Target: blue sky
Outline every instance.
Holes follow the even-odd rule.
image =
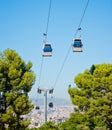
[[[33,64],[33,68],[32,68],[36,75],[36,81],[29,95],[32,99],[37,97],[37,91],[42,55],[43,37],[43,33],[45,33],[48,13],[49,0],[0,0],[0,50],[1,52],[6,49],[9,48],[16,50],[26,63],[30,60]],[[69,99],[69,96],[67,90],[69,83],[73,87],[75,86],[74,82],[74,78],[78,73],[82,73],[85,69],[89,69],[92,64],[108,63],[112,63],[112,16],[112,0],[90,0],[83,20],[81,24],[82,31],[83,53],[73,53],[72,48],[65,63],[62,71],[56,84],[54,88],[54,92],[53,96],[56,97]],[[44,58],[41,76],[40,85],[41,87],[45,87],[50,88],[53,86],[64,60],[67,54],[68,50],[71,45],[78,26],[84,10],[87,0],[52,0],[51,12],[49,21],[48,36],[47,38],[48,42],[52,43],[53,51],[53,56],[48,58]],[[43,97],[43,95],[39,95],[39,97]]]

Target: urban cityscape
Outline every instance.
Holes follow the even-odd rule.
[[[74,107],[68,100],[60,99],[56,99],[53,101],[54,105],[53,107],[49,107],[49,104],[47,106],[47,121],[51,121],[55,123],[63,122],[67,120],[70,116],[70,114],[74,111]],[[29,128],[35,128],[33,127],[37,128],[44,124],[44,105],[42,99],[40,99],[39,102],[40,105],[38,106],[36,106],[36,103],[34,108],[26,117],[27,118],[31,118],[31,122],[29,126]],[[34,100],[35,104],[36,102],[36,100]],[[49,100],[47,101],[49,102]]]

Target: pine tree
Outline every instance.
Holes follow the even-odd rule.
[[[89,126],[90,130],[92,130],[97,127],[108,130],[106,129],[112,130],[112,64],[110,64],[102,63],[104,64],[92,65],[93,66],[89,69],[91,70],[86,70],[82,73],[78,74],[75,78],[75,82],[76,86],[73,88],[69,87],[68,90],[69,93],[71,98],[72,103],[75,105],[75,113],[72,115],[75,119],[75,121],[79,120],[79,125],[80,124],[84,124],[87,126]],[[81,115],[81,118],[76,117],[75,117],[77,114]],[[80,123],[80,118],[82,120],[83,117],[83,122],[81,122]]]
[[[29,62],[26,64],[22,58],[21,60],[21,58],[15,50],[7,49],[0,54],[0,128],[3,130],[4,130],[7,128],[10,130],[21,130],[27,128],[30,122],[30,120],[28,119],[24,119],[24,115],[28,114],[32,109],[33,107],[33,105],[29,98],[28,94],[30,91],[35,81],[35,75],[33,71],[31,70],[32,64],[33,63]]]

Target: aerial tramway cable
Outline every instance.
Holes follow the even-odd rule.
[[[43,35],[45,36],[45,40],[44,38],[45,42],[47,40],[47,36],[48,32],[49,22],[51,10],[51,6],[52,0],[50,0],[49,7],[47,20],[46,31]]]
[[[43,62],[43,56],[41,59],[41,63],[39,75],[38,86],[39,88],[40,86],[41,76],[42,72]]]
[[[81,38],[81,34],[79,37],[73,39],[73,43],[74,42],[72,46],[73,53],[74,52],[82,52],[82,48],[83,46]],[[87,8],[89,3],[89,0],[88,0],[84,10],[83,14],[81,18],[77,29],[74,37],[76,37],[77,33],[80,32],[81,32],[82,28],[81,30],[81,24],[85,14]]]
[[[58,74],[57,75],[56,79],[54,83],[53,88],[55,87],[60,77],[60,75],[63,69],[67,59],[69,55],[71,48],[71,44],[70,46],[65,57],[61,67]],[[52,0],[50,0],[49,7],[48,15],[47,19],[46,32],[42,35],[44,35],[44,42],[46,42],[48,33],[49,21],[51,8],[51,4]],[[74,36],[75,38],[79,30],[81,30],[81,24],[85,15],[89,2],[89,0],[87,0],[87,2],[82,15],[80,21],[78,25],[78,27]],[[40,84],[41,76],[43,64],[43,56],[41,62],[40,74],[39,78],[39,82],[38,87]]]
[[[45,45],[47,45],[47,46],[48,47],[43,49],[44,54],[42,55],[46,56],[50,56],[52,55],[52,50],[50,42],[49,44],[46,42],[48,33],[49,22],[51,7],[51,1],[53,0],[50,0],[49,7],[48,15],[46,28],[46,32],[43,34],[44,38],[43,42],[44,42],[44,47],[46,47]],[[49,93],[51,90],[52,92],[55,87],[60,77],[61,73],[63,69],[67,59],[71,49],[71,45],[68,50],[64,60],[58,74],[57,75],[56,79],[53,86],[53,89],[50,90],[49,88]],[[78,28],[76,31],[74,38],[75,36],[76,38],[76,36],[78,32],[81,28],[81,24],[83,20],[85,14],[89,3],[89,0],[87,0],[87,4],[86,5],[82,16],[79,23]],[[42,89],[39,89],[40,87],[40,82],[42,73],[41,75],[42,71],[43,63],[43,59],[44,59],[42,56],[40,71],[39,80],[38,87],[38,93],[41,93]],[[51,107],[53,107],[53,103],[51,101],[49,104],[49,107],[53,108]],[[47,55],[46,55],[46,50],[48,52],[49,52],[51,53],[47,53]],[[49,50],[50,47],[51,50]],[[46,97],[45,94],[44,96]],[[45,113],[46,115],[46,112]]]
[[[49,26],[49,21],[51,9],[51,4],[52,0],[50,0],[48,14],[47,23],[46,27],[46,31],[47,32],[43,33],[44,39],[43,44],[44,42],[43,49],[43,56],[46,57],[52,56],[52,52],[53,50],[50,42],[49,44],[47,41],[48,28]]]
[[[89,0],[87,0],[87,2],[84,10],[81,18],[79,23],[75,34],[74,36],[75,38],[78,32],[81,28],[81,24],[83,20],[88,6],[89,2]]]
[[[57,75],[56,79],[54,83],[53,87],[54,89],[56,85],[60,77],[60,76],[65,64],[68,57],[71,49],[71,44],[68,50],[64,60],[58,74]],[[87,0],[87,2],[82,15],[80,21],[78,25],[78,27],[74,36],[75,38],[78,32],[81,28],[81,24],[83,20],[88,6],[89,2],[89,0]]]
[[[43,42],[44,43],[46,44],[47,36],[48,34],[49,22],[50,17],[51,7],[52,0],[50,0],[49,5],[48,14],[46,28],[45,33],[43,33],[44,38],[42,39],[44,39]],[[43,63],[44,59],[42,55],[41,62],[41,63],[39,75],[38,87],[40,87],[41,77],[42,73]]]

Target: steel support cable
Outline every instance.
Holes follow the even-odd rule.
[[[49,5],[48,14],[46,28],[46,32],[43,34],[45,38],[44,41],[45,43],[47,39],[48,28],[49,26],[50,13],[51,11],[51,4],[52,0],[50,0]],[[42,56],[40,69],[39,76],[38,87],[40,87],[40,83],[41,79],[42,71],[44,58]]]
[[[38,86],[39,88],[40,86],[41,77],[43,65],[43,58],[42,56],[41,63],[39,75]]]
[[[81,24],[83,20],[88,6],[89,2],[89,0],[87,0],[86,6],[85,7],[81,18],[78,26],[75,34],[74,36],[75,38],[79,30],[80,27],[81,29]]]
[[[60,77],[60,76],[65,64],[68,57],[71,49],[71,44],[70,46],[67,53],[65,58],[60,69],[59,73],[57,75],[56,79],[54,83],[53,87],[54,89],[56,85]],[[81,18],[78,26],[78,29],[77,29],[74,37],[76,37],[77,34],[82,22],[87,9],[89,2],[89,0],[87,0],[86,6],[85,7]]]
[[[46,43],[48,30],[49,24],[50,14],[51,10],[51,6],[52,0],[50,0],[48,13],[47,22],[46,27],[46,31],[44,35],[45,37],[45,41]]]
[[[54,83],[53,88],[55,87],[59,79],[61,73],[64,67],[66,61],[69,55],[71,48],[71,46],[70,46],[65,58],[59,72],[57,75],[56,79]]]

